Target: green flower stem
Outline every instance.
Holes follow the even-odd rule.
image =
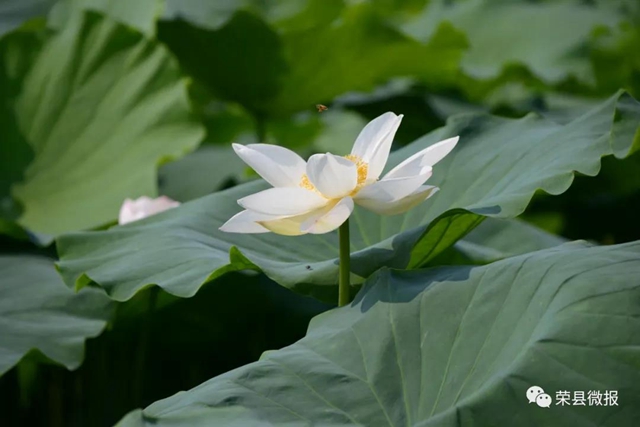
[[[347,219],[339,228],[339,294],[338,305],[341,306],[347,305],[350,301],[350,247],[349,226],[349,222]]]

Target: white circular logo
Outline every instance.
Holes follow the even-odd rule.
[[[526,394],[527,400],[528,398],[529,403],[536,403],[536,399],[538,395],[543,394],[544,394],[544,390],[541,387],[537,386],[532,386],[527,390]]]
[[[541,393],[543,394],[539,394],[536,398],[536,404],[541,407],[548,408],[550,407],[552,401],[551,396],[545,393]]]

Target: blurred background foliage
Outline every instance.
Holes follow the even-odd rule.
[[[123,197],[165,194],[183,203],[255,177],[232,152],[230,142],[266,142],[287,146],[305,155],[319,151],[347,152],[360,129],[369,120],[388,110],[406,115],[393,147],[398,148],[442,125],[453,114],[480,111],[516,118],[532,112],[563,124],[621,88],[640,98],[640,2],[629,0],[140,0],[0,0],[0,253],[55,259],[54,237],[58,234],[113,225]],[[178,299],[156,289],[144,291],[103,318],[107,330],[87,343],[83,366],[71,373],[40,352],[32,351],[0,379],[1,425],[110,426],[128,412],[254,360],[265,350],[279,348],[303,337],[309,319],[331,306],[293,294],[259,274],[234,273],[204,287],[195,299]],[[562,197],[538,194],[523,216],[541,239],[587,239],[604,245],[640,239],[640,153],[623,160],[605,158],[597,178],[579,177]],[[471,262],[463,254],[451,252],[441,255],[440,263]],[[315,104],[327,105],[328,110],[319,114]],[[493,235],[489,226],[478,232]]]

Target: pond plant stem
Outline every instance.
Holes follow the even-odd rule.
[[[349,222],[347,219],[339,228],[339,294],[338,305],[341,306],[347,305],[350,301],[350,247],[349,226]]]

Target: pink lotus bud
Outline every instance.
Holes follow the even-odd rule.
[[[150,216],[178,206],[181,204],[165,196],[162,196],[154,199],[144,196],[134,200],[127,198],[123,203],[120,209],[118,223],[121,225],[142,219]]]

